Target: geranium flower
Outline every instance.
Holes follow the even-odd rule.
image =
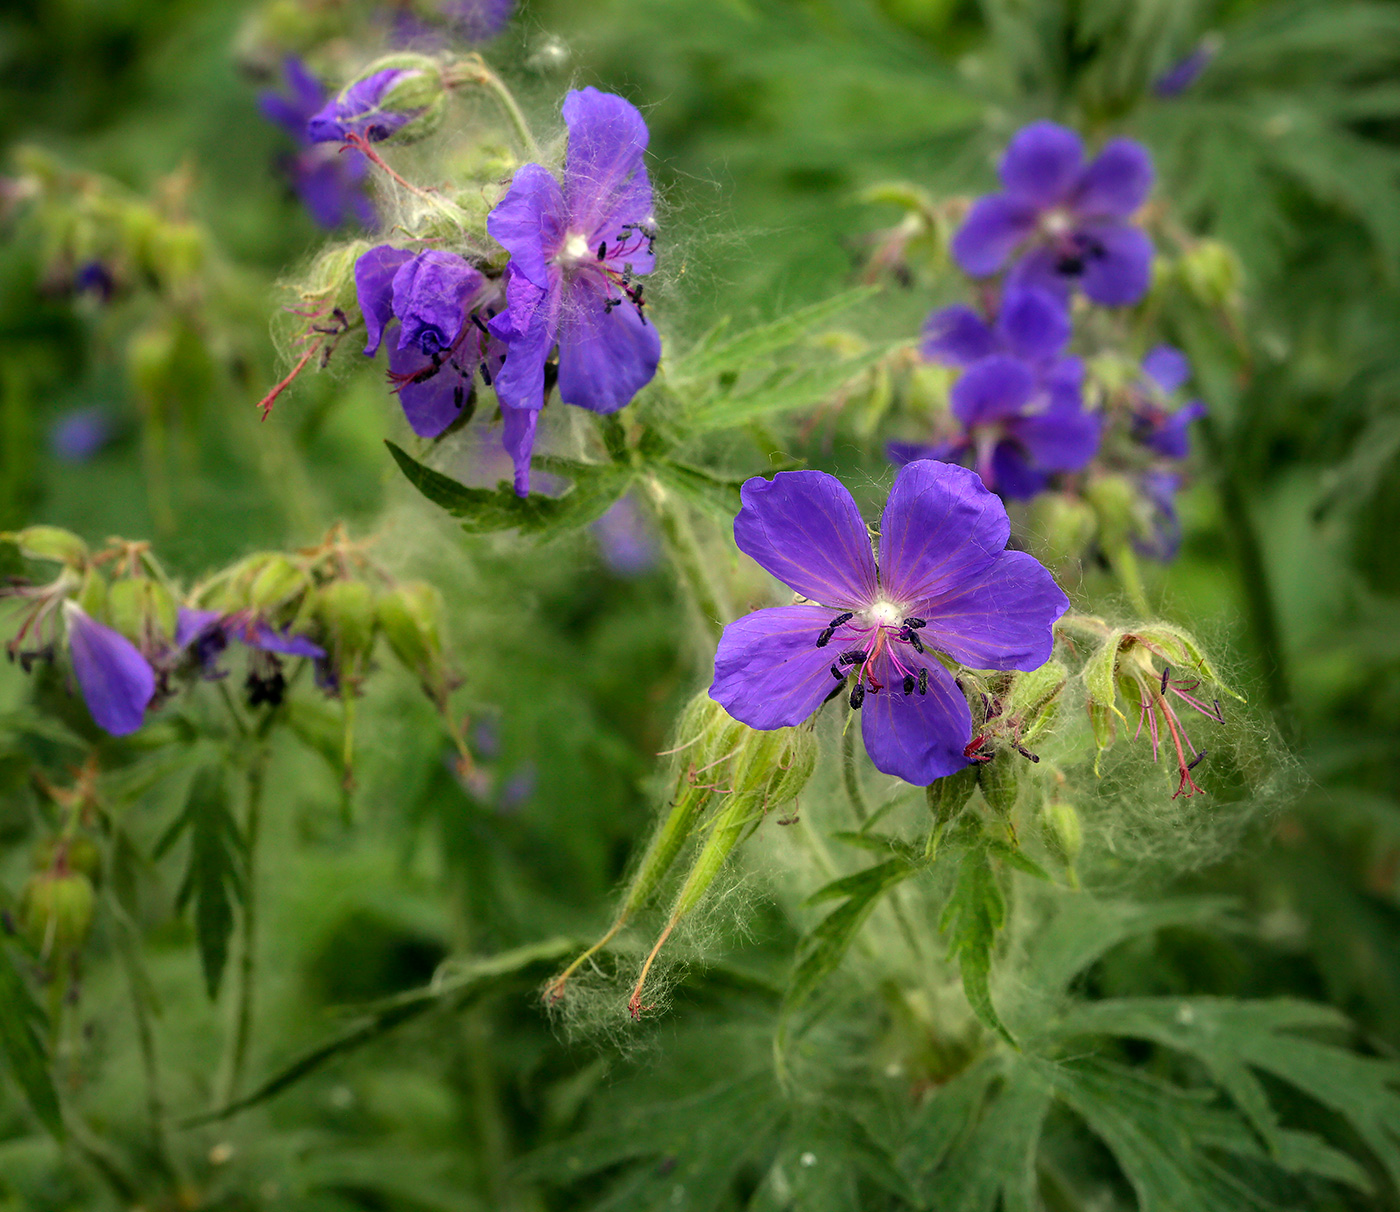
[[[395,90],[410,80],[423,75],[417,68],[386,67],[352,83],[309,118],[305,131],[312,142],[345,142],[357,137],[371,143],[386,139],[422,113],[422,107],[396,109],[388,106],[388,101]]]
[[[479,368],[487,385],[491,382],[492,365],[500,366],[501,345],[492,339],[478,313],[498,294],[498,287],[457,254],[433,249],[415,254],[383,244],[364,253],[355,264],[357,295],[367,328],[366,356],[374,356],[384,336],[398,332],[389,349],[389,372],[410,426],[418,436],[436,437],[457,420],[474,400],[474,376]]]
[[[924,786],[969,764],[963,753],[971,738],[971,717],[966,699],[938,654],[976,669],[1035,670],[1050,657],[1054,623],[1070,604],[1047,570],[1029,554],[1005,550],[1010,526],[1003,504],[968,469],[922,460],[900,469],[881,519],[879,564],[854,501],[836,477],[817,471],[779,472],[770,482],[755,477],[744,484],[734,537],[739,548],[806,600],[798,604],[759,610],[727,625],[719,643],[710,695],[736,719],[760,730],[799,724],[854,678],[849,703],[862,711],[862,734],[877,769]]]
[[[1009,499],[1027,499],[1045,488],[1052,473],[1081,470],[1099,449],[1100,418],[1083,410],[1081,391],[1084,368],[1079,358],[1063,356],[1072,332],[1068,312],[1060,300],[1038,288],[1008,288],[994,325],[969,308],[957,305],[934,312],[925,325],[923,351],[931,360],[966,368],[950,393],[951,412],[965,431],[956,437],[932,444],[891,443],[887,453],[896,465],[924,459],[973,464],[987,487]]]
[[[146,709],[156,694],[156,676],[151,666],[136,646],[117,631],[95,621],[72,600],[63,603],[63,612],[74,672],[83,697],[94,720],[105,731],[116,736],[129,735],[141,727]]]
[[[1081,136],[1066,127],[1043,121],[1024,127],[1010,142],[999,169],[1004,191],[978,199],[952,241],[951,251],[960,268],[975,278],[998,273],[1018,251],[1022,254],[1009,275],[1013,284],[1041,286],[1066,295],[1076,284],[1093,302],[1112,307],[1139,302],[1148,289],[1153,248],[1147,236],[1128,221],[1145,201],[1154,180],[1150,153],[1141,145],[1128,139],[1111,139],[1094,160],[1086,164]]]
[[[1168,345],[1160,345],[1149,352],[1142,362],[1142,380],[1136,391],[1132,418],[1134,436],[1155,453],[1169,458],[1185,459],[1189,452],[1188,425],[1207,414],[1206,406],[1199,400],[1189,401],[1173,412],[1166,407],[1166,398],[1184,386],[1191,374],[1190,362],[1182,352]]]
[[[351,219],[366,228],[376,227],[377,217],[364,189],[369,165],[362,153],[354,149],[340,149],[315,143],[308,134],[308,124],[326,102],[325,91],[297,57],[288,57],[284,66],[288,94],[265,92],[259,97],[259,108],[266,118],[282,128],[295,142],[299,150],[284,161],[292,186],[316,223],[330,230]]]
[[[623,408],[654,375],[660,358],[660,338],[643,314],[643,285],[636,280],[654,269],[652,193],[643,158],[649,135],[640,113],[626,99],[591,88],[569,92],[562,109],[569,133],[563,185],[542,165],[526,164],[517,171],[509,191],[488,217],[487,230],[512,256],[506,270],[507,306],[488,326],[508,346],[509,354],[495,384],[505,423],[504,442],[515,463],[516,492],[526,495],[537,414],[544,404],[547,361],[558,343],[558,390],[562,401],[605,414]]]

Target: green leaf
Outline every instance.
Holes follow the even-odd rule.
[[[709,514],[723,524],[731,525],[741,506],[740,489],[743,481],[723,477],[667,459],[661,459],[649,465],[657,479],[693,506]]]
[[[978,1113],[1002,1068],[998,1059],[985,1058],[936,1088],[926,1099],[912,1119],[900,1149],[899,1164],[923,1198],[925,1205],[930,1201],[933,1176],[976,1120]]]
[[[991,958],[997,932],[1005,921],[1006,906],[986,845],[975,845],[962,856],[954,889],[940,917],[940,929],[950,935],[949,957],[958,959],[965,994],[974,1013],[983,1024],[997,1033],[1014,1048],[1018,1045],[996,1012],[989,990]]]
[[[34,1001],[12,960],[9,948],[0,943],[0,1045],[15,1079],[22,1089],[34,1113],[53,1136],[61,1138],[64,1132],[61,1112],[44,1042],[46,1019],[44,1013]]]
[[[1300,1030],[1347,1029],[1347,1019],[1331,1007],[1287,999],[1247,1002],[1213,998],[1182,999],[1119,999],[1078,1007],[1066,1015],[1059,1029],[1067,1034],[1098,1033],[1152,1040],[1196,1057],[1237,1104],[1277,1158],[1287,1164],[1289,1153],[1263,1086],[1251,1070],[1260,1069],[1291,1084],[1347,1119],[1388,1171],[1393,1182],[1400,1186],[1400,1064],[1360,1055],[1340,1047],[1296,1034]],[[1294,1164],[1305,1163],[1312,1152],[1300,1149],[1292,1145]]]
[[[388,440],[386,446],[411,484],[427,499],[463,521],[463,529],[473,535],[516,529],[531,535],[546,536],[581,527],[601,516],[631,485],[631,470],[613,465],[575,464],[575,483],[558,498],[535,493],[522,498],[507,483],[492,489],[468,487],[419,462]]]
[[[883,895],[919,869],[918,865],[904,858],[894,858],[835,881],[820,889],[809,898],[809,903],[840,897],[848,898],[829,914],[803,939],[798,952],[799,958],[787,990],[782,1015],[785,1022],[810,996],[824,979],[838,967],[862,926]]]
[[[189,865],[177,902],[182,907],[192,898],[194,902],[195,933],[209,999],[217,998],[234,924],[233,906],[243,891],[240,872],[244,845],[230,810],[226,778],[222,765],[205,765],[192,780],[184,814],[172,831],[187,827],[191,834]]]
[[[875,287],[860,287],[798,310],[769,323],[755,327],[727,340],[721,340],[722,328],[714,329],[683,357],[667,368],[667,381],[679,383],[727,372],[741,371],[802,340],[842,313],[878,293]]]

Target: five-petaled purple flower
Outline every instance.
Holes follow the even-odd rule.
[[[344,142],[356,137],[372,143],[382,141],[420,115],[421,109],[386,109],[386,100],[395,89],[409,79],[422,74],[417,68],[387,67],[354,82],[329,101],[307,121],[306,132],[312,143]]]
[[[74,673],[83,697],[95,722],[110,735],[123,736],[137,731],[142,725],[145,712],[156,693],[156,674],[135,644],[115,630],[97,622],[71,599],[62,605]]]
[[[326,92],[298,58],[290,57],[284,62],[288,96],[266,91],[259,98],[259,107],[264,116],[287,132],[300,149],[286,160],[286,169],[293,187],[316,224],[331,230],[350,219],[367,228],[373,228],[378,220],[364,188],[369,164],[361,152],[347,148],[343,154],[336,148],[316,144],[308,134],[308,124],[326,102]]]
[[[558,390],[562,401],[605,414],[623,408],[654,375],[660,358],[660,339],[643,314],[643,288],[637,279],[654,269],[652,193],[643,158],[649,135],[641,113],[625,99],[590,88],[569,92],[562,109],[569,134],[563,186],[547,168],[530,163],[517,170],[510,189],[488,218],[488,231],[512,256],[506,270],[507,308],[490,323],[491,331],[508,345],[508,357],[495,383],[504,418],[504,442],[515,463],[515,491],[524,496],[529,488],[529,464],[538,412],[544,405],[547,362],[558,343]]]
[[[1043,120],[1024,128],[1012,138],[999,168],[1004,191],[978,199],[952,241],[951,252],[961,268],[975,278],[998,273],[1017,252],[1021,253],[1008,279],[1017,284],[1042,286],[1066,295],[1076,283],[1090,300],[1111,307],[1137,303],[1148,289],[1153,251],[1149,237],[1128,221],[1146,200],[1154,179],[1150,153],[1138,142],[1120,138],[1110,140],[1093,160],[1086,164],[1083,142],[1075,131]]]
[[[501,344],[492,338],[480,313],[497,297],[498,287],[458,254],[432,249],[415,254],[383,244],[364,253],[356,262],[355,275],[359,303],[367,328],[366,356],[374,356],[383,338],[389,336],[389,372],[412,430],[421,437],[437,437],[462,415],[474,398],[473,378],[479,367],[488,386],[493,368],[500,368]]]
[[[1207,410],[1203,402],[1193,399],[1172,412],[1165,405],[1165,399],[1185,385],[1191,374],[1190,362],[1182,352],[1168,345],[1159,345],[1149,352],[1142,362],[1142,380],[1136,389],[1132,418],[1134,436],[1155,453],[1169,458],[1185,459],[1189,451],[1188,428],[1192,422],[1204,416]]]
[[[1081,359],[1064,355],[1072,331],[1068,311],[1058,298],[1035,287],[1011,287],[1006,291],[994,325],[966,306],[953,306],[934,312],[924,326],[923,354],[932,360],[966,369],[951,390],[951,412],[965,431],[956,438],[930,445],[891,443],[888,454],[897,465],[925,458],[972,463],[988,488],[1009,499],[1027,499],[1045,488],[1052,473],[1082,470],[1094,456],[1100,440],[1100,418],[1083,410],[1081,391],[1084,369]]]
[[[975,669],[1034,670],[1050,658],[1054,623],[1070,604],[1047,570],[1029,554],[1005,550],[1010,526],[1003,504],[967,468],[920,460],[899,470],[881,519],[879,563],[853,498],[835,477],[816,471],[779,472],[771,481],[753,478],[745,483],[734,533],[737,546],[808,602],[758,610],[728,625],[720,640],[710,695],[739,721],[761,730],[797,725],[855,678],[849,702],[861,711],[866,750],[877,769],[923,786],[966,766],[972,719],[966,699],[937,653]]]

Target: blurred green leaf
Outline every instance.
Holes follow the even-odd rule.
[[[47,1018],[31,997],[28,989],[14,965],[9,947],[0,942],[0,1043],[12,1074],[23,1091],[34,1113],[52,1135],[61,1138],[64,1134],[62,1115],[49,1066],[49,1058],[44,1041]],[[64,979],[55,972],[49,979],[58,980]]]

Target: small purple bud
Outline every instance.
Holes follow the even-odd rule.
[[[74,671],[84,699],[95,721],[102,729],[115,736],[127,735],[141,728],[146,708],[155,694],[155,674],[134,644],[117,632],[92,620],[76,603],[69,601],[63,607]]]
[[[71,410],[60,416],[51,427],[49,433],[50,452],[59,460],[70,463],[85,463],[94,456],[111,441],[114,435],[114,427],[109,413],[99,405]]]

